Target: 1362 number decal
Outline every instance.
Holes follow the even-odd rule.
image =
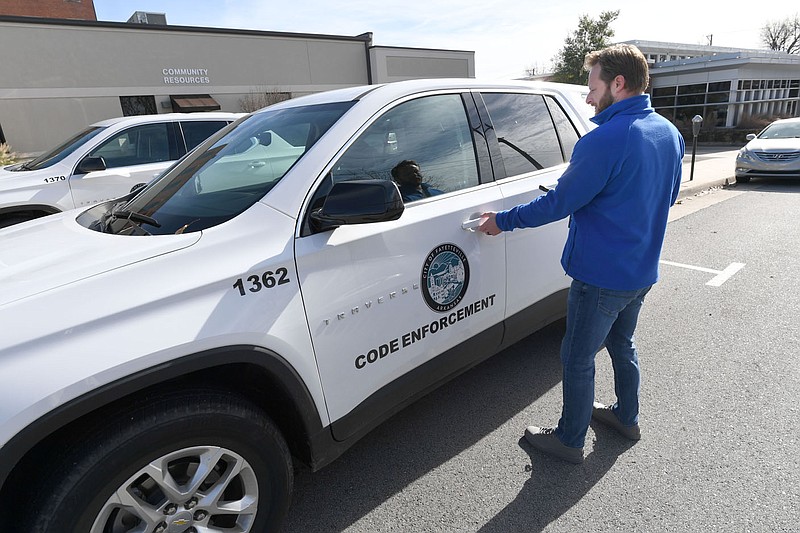
[[[274,272],[267,271],[260,275],[257,274],[251,275],[246,278],[240,278],[233,284],[233,288],[238,290],[240,296],[245,296],[249,293],[256,293],[264,289],[270,289],[280,285],[288,284],[290,281],[287,268],[281,267]]]

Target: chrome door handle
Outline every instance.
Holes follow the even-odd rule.
[[[468,231],[475,232],[482,221],[480,217],[475,219],[470,219],[466,221],[462,222],[461,227],[463,230]]]

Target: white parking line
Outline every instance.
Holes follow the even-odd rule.
[[[717,275],[707,282],[706,285],[718,287],[733,276],[737,272],[746,265],[743,263],[732,263],[722,271],[703,267],[662,260],[659,262],[666,265],[700,271]]]

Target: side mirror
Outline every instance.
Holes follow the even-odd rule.
[[[396,220],[401,216],[404,210],[404,204],[396,184],[390,180],[367,180],[343,181],[334,184],[322,207],[312,212],[310,218],[312,228],[317,231],[326,231],[344,225],[361,224]]]
[[[85,174],[87,173],[106,170],[107,168],[104,158],[101,156],[93,157],[85,157],[78,165],[76,169],[76,174]]]
[[[757,135],[753,133],[751,133],[746,135],[746,139],[747,141],[751,141],[757,138]]]

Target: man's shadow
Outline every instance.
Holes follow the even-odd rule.
[[[531,476],[514,500],[479,530],[482,533],[505,533],[518,531],[533,532],[540,532],[576,505],[605,475],[612,467],[620,456],[635,444],[602,424],[592,421],[591,426],[594,430],[596,438],[592,449],[586,456],[583,464],[579,465],[571,464],[549,456],[531,446],[524,437],[520,439],[519,445],[531,458],[530,472]]]

